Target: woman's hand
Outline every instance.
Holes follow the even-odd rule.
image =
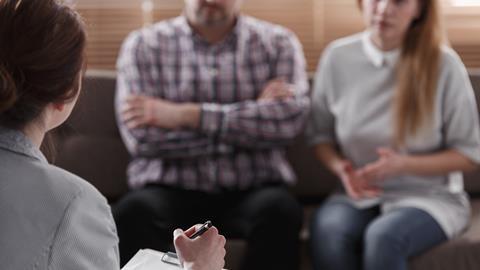
[[[380,148],[376,150],[380,158],[378,160],[372,163],[368,164],[359,170],[359,175],[366,180],[371,183],[377,183],[391,177],[395,177],[404,173],[405,163],[405,155],[402,155],[389,148]]]
[[[184,232],[180,229],[174,230],[174,243],[177,254],[182,265],[185,270],[218,270],[223,269],[225,263],[224,259],[226,252],[224,247],[226,242],[225,237],[219,234],[217,228],[213,227],[209,229],[202,235],[194,239],[190,239],[189,236],[193,234],[201,225],[197,225]]]
[[[378,196],[381,192],[381,190],[366,179],[357,171],[355,170],[350,162],[346,160],[342,160],[337,166],[336,170],[337,174],[341,180],[344,187],[347,193],[351,198],[355,199],[370,198]]]

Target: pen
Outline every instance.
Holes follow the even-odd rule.
[[[193,239],[194,239],[199,236],[206,232],[208,229],[212,227],[212,222],[210,221],[206,221],[197,231],[188,238]]]

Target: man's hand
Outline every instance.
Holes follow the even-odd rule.
[[[379,188],[373,185],[366,179],[357,171],[353,168],[352,164],[348,161],[345,160],[340,162],[336,169],[338,177],[339,176],[346,191],[349,196],[354,199],[370,198],[378,196],[382,192]]]
[[[177,129],[187,127],[194,128],[198,125],[200,114],[200,107],[191,103],[185,103],[179,104],[157,98],[145,96],[129,96],[121,109],[121,116],[127,127],[131,129],[148,126],[155,126],[167,129]]]
[[[380,158],[378,160],[372,163],[368,164],[359,170],[359,174],[370,182],[372,183],[382,181],[388,178],[398,176],[404,172],[405,158],[407,156],[399,154],[393,150],[388,148],[380,148],[376,150]]]
[[[286,83],[286,81],[282,78],[278,78],[270,81],[267,84],[260,95],[260,97],[256,100],[267,100],[282,99],[289,98],[294,96],[294,86],[291,84]]]
[[[202,235],[194,239],[190,239],[189,236],[193,234],[201,225],[193,226],[184,233],[181,229],[174,230],[174,243],[177,254],[185,270],[218,270],[223,269],[225,263],[224,259],[226,252],[224,247],[226,242],[225,237],[219,234],[217,229],[213,227],[209,229]]]

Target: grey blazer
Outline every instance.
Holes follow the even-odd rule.
[[[60,168],[50,165],[40,151],[20,132],[0,127],[0,269],[7,270],[42,269],[74,270],[119,269],[118,239],[115,226],[110,209],[105,198],[91,185],[82,179]]]

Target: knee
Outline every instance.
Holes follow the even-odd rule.
[[[365,233],[364,243],[364,247],[366,256],[369,256],[369,254],[376,257],[380,256],[383,257],[388,257],[389,254],[393,254],[400,255],[404,252],[407,246],[404,240],[387,226],[384,226],[385,224],[373,222],[367,229]]]
[[[269,198],[260,207],[259,211],[257,215],[264,218],[264,219],[276,224],[275,226],[288,227],[293,227],[299,230],[300,229],[303,217],[303,211],[300,205],[292,195],[285,190],[276,190],[264,195]]]
[[[325,249],[336,249],[349,246],[353,246],[355,241],[353,236],[349,225],[345,220],[338,218],[334,215],[330,215],[328,209],[323,208],[319,208],[314,214],[311,221],[310,228],[313,243],[316,245],[323,243],[322,246],[325,245]]]
[[[131,192],[126,195],[112,207],[112,211],[115,221],[118,222],[124,220],[136,220],[154,216],[153,215],[154,211],[154,207],[150,201],[144,196],[140,193],[135,192]]]

